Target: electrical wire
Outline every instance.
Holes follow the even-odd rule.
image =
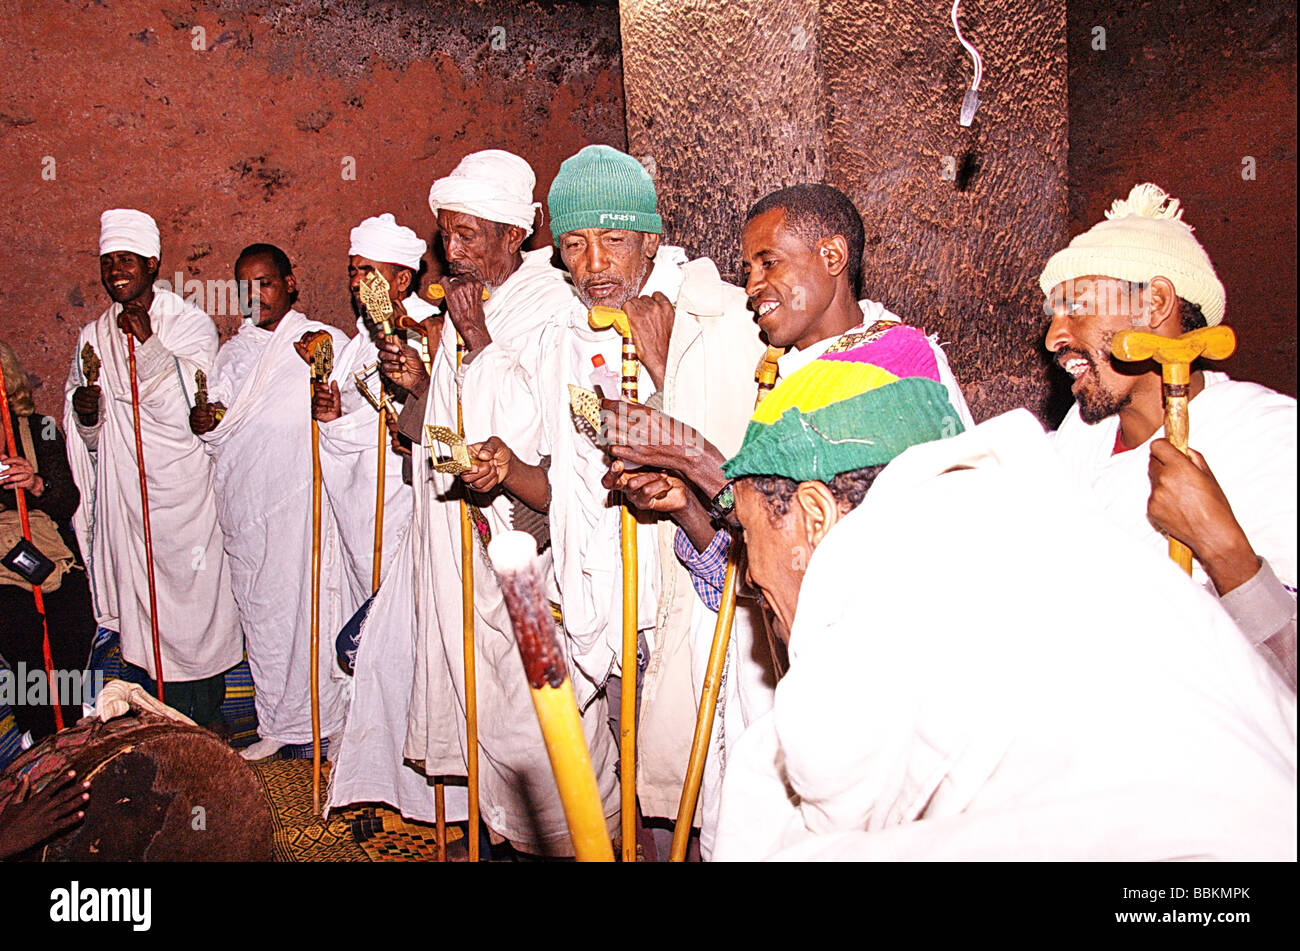
[[[955,0],[951,13],[953,27],[959,41],[969,54],[974,64],[974,78],[970,87],[973,91],[978,91],[983,72],[983,66],[982,57],[978,50],[963,36],[958,19],[958,10],[961,0]]]

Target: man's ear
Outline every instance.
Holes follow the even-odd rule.
[[[1148,309],[1151,331],[1170,337],[1180,336],[1182,332],[1180,300],[1172,283],[1166,277],[1158,276],[1151,279],[1148,284],[1146,305]]]
[[[511,225],[506,229],[506,242],[510,255],[517,254],[528,237],[528,233],[522,227]]]
[[[409,268],[403,267],[398,268],[394,268],[395,273],[393,279],[390,283],[393,290],[399,295],[396,299],[402,299],[406,297],[411,285],[413,273]]]
[[[642,246],[642,250],[645,256],[653,260],[656,255],[661,242],[661,235],[650,233],[646,233]]]
[[[156,278],[160,267],[160,258],[151,256],[145,260],[145,271],[153,277],[151,278]]]
[[[816,481],[807,481],[799,484],[796,489],[795,497],[797,524],[798,531],[807,544],[810,552],[816,548],[841,517],[838,505],[829,489],[824,483]]]
[[[817,241],[816,248],[817,253],[828,273],[832,278],[837,277],[847,269],[849,257],[847,241],[841,234]]]
[[[292,294],[297,292],[297,287],[296,278],[292,272],[285,276],[284,280],[287,292]]]

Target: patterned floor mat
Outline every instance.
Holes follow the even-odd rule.
[[[382,806],[367,806],[345,811],[354,838],[372,862],[437,861],[435,826],[407,820],[399,814]],[[465,861],[464,831],[454,824],[446,828],[448,861]]]
[[[434,825],[404,819],[400,814],[381,805],[358,806],[334,811],[326,822],[313,814],[311,798],[311,760],[268,758],[251,764],[272,806],[274,858],[280,862],[392,862],[437,861]],[[455,824],[446,828],[448,862],[467,861],[464,830]],[[321,789],[328,788],[328,766],[326,762]]]
[[[274,860],[282,862],[366,862],[372,860],[355,840],[347,818],[341,815],[332,816],[328,821],[322,821],[312,810],[312,764],[310,760],[292,759],[268,759],[250,764],[266,792],[272,807]],[[328,773],[322,780],[322,792],[327,786]]]

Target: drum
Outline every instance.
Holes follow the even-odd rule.
[[[214,733],[143,711],[102,723],[89,717],[20,754],[0,776],[0,808],[14,796],[21,776],[28,775],[34,792],[70,769],[91,783],[86,819],[80,826],[27,852],[21,859],[36,861],[270,861],[272,857],[272,820],[268,798],[251,768]]]

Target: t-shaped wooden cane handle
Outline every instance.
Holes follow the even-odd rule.
[[[1111,345],[1113,357],[1126,362],[1155,361],[1161,365],[1165,415],[1165,435],[1173,446],[1183,453],[1187,454],[1189,425],[1188,410],[1191,364],[1202,356],[1215,360],[1225,359],[1235,351],[1235,332],[1229,327],[1220,325],[1198,329],[1174,338],[1136,330],[1123,330],[1115,334]],[[1170,537],[1170,555],[1187,573],[1191,573],[1191,552],[1185,544]]]
[[[620,309],[601,305],[596,305],[589,310],[589,324],[594,329],[603,329],[612,327],[625,339],[631,339],[630,323],[626,313]]]

